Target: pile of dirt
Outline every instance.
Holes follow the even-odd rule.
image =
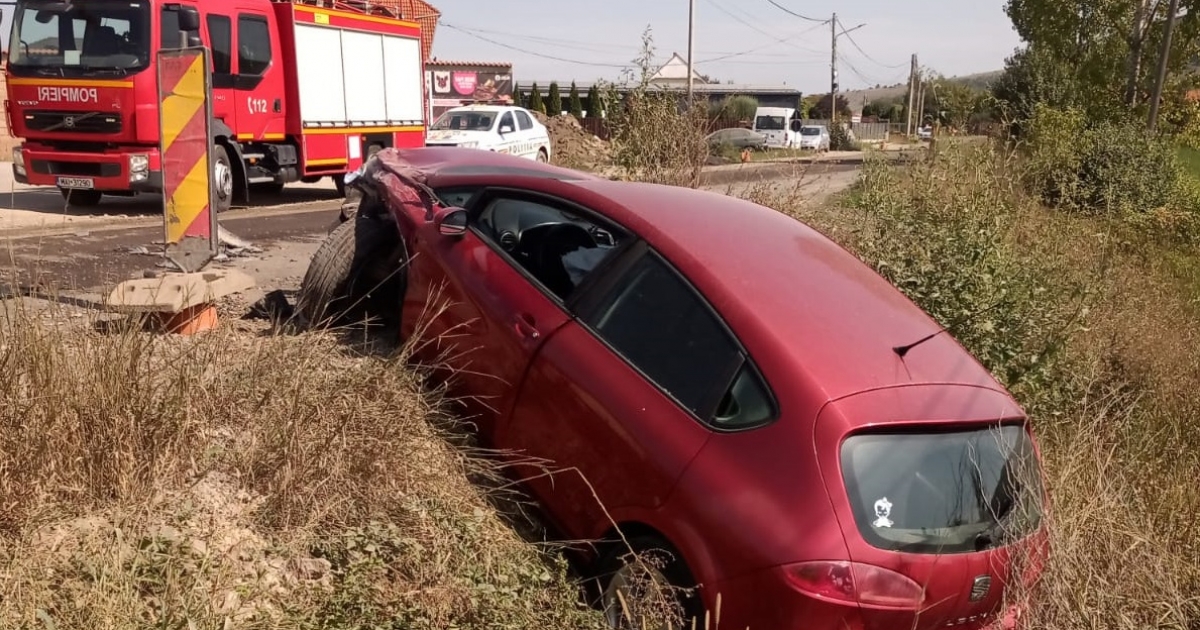
[[[539,112],[533,112],[538,120],[548,128],[552,143],[552,162],[565,167],[591,171],[602,171],[611,164],[611,150],[608,143],[585,130],[575,116],[565,115],[549,117]]]

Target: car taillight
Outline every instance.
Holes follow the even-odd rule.
[[[838,603],[893,610],[918,610],[924,601],[924,589],[912,579],[893,571],[872,565],[847,561],[815,561],[785,566],[785,573],[794,587],[804,593],[816,598]]]

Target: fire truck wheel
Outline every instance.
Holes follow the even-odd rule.
[[[102,192],[97,190],[83,190],[63,189],[59,188],[60,192],[69,205],[81,207],[94,207],[100,205],[102,198]]]
[[[392,221],[359,214],[349,219],[332,231],[313,256],[300,287],[297,309],[310,326],[316,327],[363,321],[364,316],[392,327],[398,323],[407,279],[407,250]]]
[[[218,142],[214,147],[214,156],[212,182],[216,192],[216,205],[215,209],[219,214],[228,210],[232,207],[233,187],[233,172],[227,149]]]

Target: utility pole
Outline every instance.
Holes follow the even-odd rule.
[[[831,100],[831,124],[837,124],[837,105],[838,77],[837,76],[837,31],[838,25],[836,12],[832,14],[831,23],[831,90],[830,94]]]
[[[909,77],[906,114],[906,136],[911,137],[913,134],[913,116],[916,93],[916,82],[918,63],[916,54],[913,54],[911,60],[910,79]]]
[[[693,100],[693,85],[694,67],[693,63],[694,51],[694,28],[695,0],[689,0],[688,42],[688,56],[687,63],[688,67],[687,94],[688,105],[690,106]]]
[[[917,96],[916,119],[916,125],[918,129],[922,128],[924,124],[923,118],[925,109],[925,81],[918,70],[917,79]]]
[[[1158,64],[1156,81],[1150,107],[1148,130],[1155,131],[1163,89],[1166,78],[1172,35],[1179,8],[1179,0],[1170,0],[1164,36]]]

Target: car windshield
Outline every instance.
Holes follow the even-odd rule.
[[[142,0],[95,0],[84,3],[41,0],[29,0],[18,4],[15,11],[9,46],[10,51],[9,66],[14,69],[28,69],[47,76],[86,76],[90,74],[126,74],[131,70],[141,69],[149,66],[149,4]]]
[[[499,115],[495,112],[455,111],[447,111],[441,115],[430,129],[439,130],[482,131],[489,131]]]
[[[888,550],[924,553],[974,552],[1030,535],[1040,525],[1042,488],[1032,442],[1026,430],[1020,425],[1004,425],[970,431],[927,433],[867,433],[850,437],[842,445],[842,472],[859,531],[871,545]]]
[[[805,136],[817,136],[821,135],[821,128],[817,127],[803,127],[801,130],[801,134]]]
[[[784,130],[786,125],[785,120],[783,116],[757,116],[755,127],[760,130]]]

